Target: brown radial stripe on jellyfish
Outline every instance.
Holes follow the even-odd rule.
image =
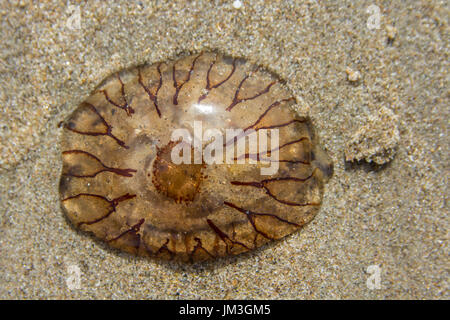
[[[77,109],[71,118],[77,121],[70,121],[64,124],[64,128],[66,129],[82,135],[99,136],[108,136],[115,140],[117,144],[125,148],[128,148],[123,141],[119,139],[114,135],[112,133],[112,126],[107,123],[103,117],[93,105],[86,102],[83,102]],[[80,116],[82,119],[76,119]]]
[[[215,52],[204,52],[150,65],[143,65],[121,71],[108,77],[65,121],[62,143],[63,167],[60,185],[60,194],[62,207],[69,219],[76,227],[93,234],[110,245],[133,254],[157,258],[187,261],[200,261],[249,251],[294,232],[313,219],[320,207],[325,182],[332,176],[332,163],[320,146],[309,118],[298,116],[294,110],[296,99],[277,76],[241,58],[231,57]],[[244,142],[244,153],[227,155],[228,147]],[[259,134],[256,149],[247,144],[249,131]],[[261,150],[261,134],[267,134],[268,145],[266,150]],[[215,133],[202,139],[194,136],[194,132]],[[233,137],[226,136],[228,129],[242,129]],[[272,145],[272,131],[277,129],[278,144]],[[268,174],[262,170],[276,164],[276,170]],[[215,162],[204,160],[207,154],[215,156]],[[223,148],[223,153],[218,149],[211,150],[212,143]],[[182,137],[173,134],[183,132]]]
[[[103,94],[105,99],[112,105],[120,109],[123,109],[127,114],[129,117],[133,112],[134,114],[134,109],[131,107],[127,101],[125,93],[125,85],[122,80],[119,74],[117,74],[117,81],[119,82],[120,86],[120,99],[124,101],[122,105],[117,102],[116,102],[111,98],[109,93],[108,94],[108,89],[102,89],[98,92],[100,92]],[[114,89],[109,92],[116,91]]]

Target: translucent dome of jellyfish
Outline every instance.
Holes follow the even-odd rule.
[[[60,196],[63,210],[75,227],[91,233],[111,246],[137,255],[185,261],[199,261],[243,253],[294,232],[313,219],[320,207],[325,183],[332,174],[332,163],[319,145],[309,118],[299,116],[294,110],[296,98],[276,75],[243,59],[232,57],[215,52],[203,52],[149,65],[143,65],[123,70],[108,77],[75,110],[63,123],[62,153],[63,165],[60,183]]]

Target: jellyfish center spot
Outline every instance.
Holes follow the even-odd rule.
[[[179,142],[171,142],[163,147],[158,149],[156,158],[153,163],[152,170],[152,182],[157,191],[167,197],[172,199],[176,202],[190,202],[194,200],[199,191],[202,179],[203,179],[202,172],[203,164],[193,164],[193,156],[191,159],[191,164],[187,164],[183,163],[179,164],[175,164],[171,159],[172,150]],[[191,150],[191,155],[193,155],[193,150]]]

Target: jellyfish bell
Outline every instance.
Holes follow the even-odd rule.
[[[243,59],[231,57],[214,52],[205,52],[149,65],[143,65],[121,71],[110,76],[79,105],[64,123],[64,133],[61,141],[63,166],[60,184],[60,194],[62,207],[68,218],[77,228],[91,233],[112,246],[134,254],[158,258],[197,261],[238,254],[257,248],[268,242],[291,234],[313,219],[319,210],[325,183],[332,173],[332,163],[320,146],[308,118],[298,116],[294,110],[296,100],[289,90],[277,76]]]

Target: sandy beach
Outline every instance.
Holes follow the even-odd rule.
[[[443,1],[241,1],[206,1],[73,1],[68,4],[64,1],[1,1],[0,6],[1,28],[0,41],[0,299],[401,299],[449,299],[448,199],[449,127],[449,6]],[[322,206],[315,219],[298,232],[249,253],[204,263],[188,264],[140,258],[115,250],[72,227],[60,208],[58,187],[62,164],[60,142],[63,128],[58,127],[105,77],[123,68],[173,58],[181,53],[215,50],[234,56],[243,57],[279,75],[297,97],[300,112],[309,114],[324,147],[334,162],[334,175],[326,185]]]

